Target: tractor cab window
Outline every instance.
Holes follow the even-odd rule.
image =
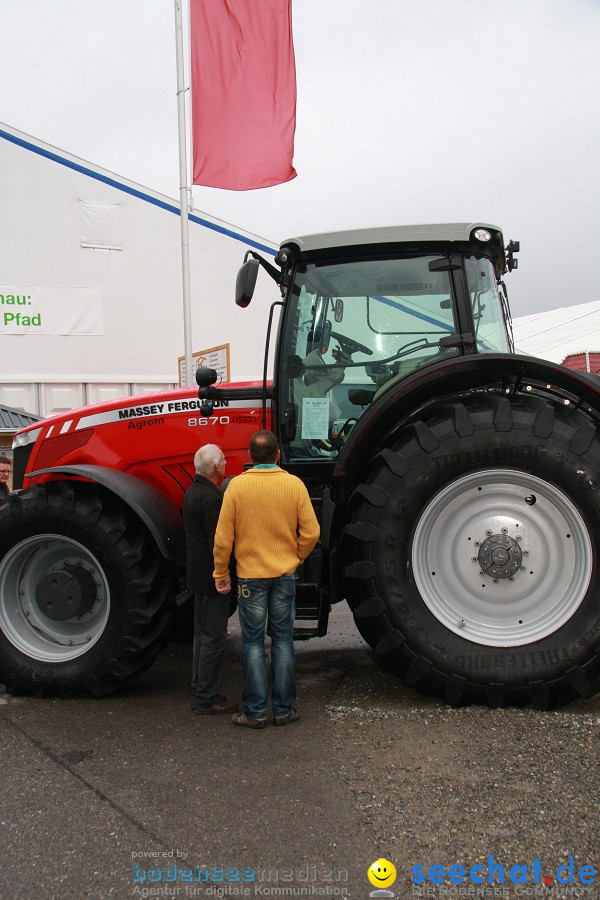
[[[465,269],[473,318],[477,352],[482,353],[511,353],[510,341],[506,324],[510,320],[505,298],[500,293],[493,266],[490,260],[472,256],[465,259]]]
[[[411,258],[342,262],[336,265],[308,265],[296,271],[286,310],[283,343],[280,413],[282,425],[282,447],[286,461],[306,458],[335,459],[356,422],[377,396],[418,368],[458,352],[456,348],[444,346],[443,339],[457,332],[447,258],[438,256],[420,256]]]

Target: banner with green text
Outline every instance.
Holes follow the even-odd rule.
[[[0,285],[0,334],[87,335],[102,335],[104,330],[100,288],[49,286],[15,284],[13,285]]]

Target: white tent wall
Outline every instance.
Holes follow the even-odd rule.
[[[178,357],[184,355],[180,227],[178,202],[126,180],[6,126],[0,125],[0,313],[0,403],[44,416],[90,402],[167,387],[178,382]],[[278,289],[267,276],[260,277],[251,309],[238,311],[234,303],[235,276],[247,249],[260,249],[267,257],[274,244],[196,212],[191,216],[189,229],[192,308],[192,342],[194,351],[230,343],[231,378],[241,381],[261,375],[264,339],[270,301],[278,298]],[[66,308],[84,287],[95,299],[93,325],[77,326],[97,333],[39,334],[31,327],[21,334],[8,333],[4,314],[35,312],[35,306],[8,306],[10,296],[33,297],[30,287],[52,289],[46,304],[56,301]]]
[[[584,353],[600,353],[600,302],[593,301],[586,303],[547,311],[516,318],[513,322],[513,331],[516,351],[548,360],[561,364],[567,356]]]

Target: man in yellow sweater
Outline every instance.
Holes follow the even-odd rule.
[[[214,540],[214,576],[217,592],[225,594],[230,590],[229,561],[233,547],[236,563],[238,582],[237,598],[242,637],[242,661],[244,681],[243,710],[231,716],[234,724],[252,728],[264,728],[266,724],[268,693],[268,679],[264,649],[265,626],[268,614],[272,644],[272,708],[275,725],[285,725],[298,720],[299,714],[293,705],[296,699],[293,627],[295,612],[295,570],[309,554],[319,538],[320,530],[307,490],[302,481],[278,467],[280,452],[276,436],[271,431],[258,431],[251,438],[249,450],[254,467],[231,481],[225,493]]]

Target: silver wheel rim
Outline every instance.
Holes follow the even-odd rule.
[[[27,539],[14,546],[0,562],[0,626],[5,636],[18,650],[31,659],[51,663],[68,661],[83,655],[98,641],[104,631],[110,611],[110,593],[107,581],[99,562],[87,548],[70,538],[53,534],[42,534]],[[91,577],[95,585],[96,597],[92,607],[80,615],[58,621],[46,615],[36,599],[36,589],[41,579],[53,572],[59,572],[67,566],[82,567]]]
[[[589,533],[580,514],[568,498],[554,486],[530,474],[512,470],[492,469],[470,474],[449,484],[432,499],[418,521],[413,540],[412,564],[415,583],[428,609],[446,628],[466,639],[486,646],[509,647],[533,643],[552,634],[571,618],[582,602],[590,583],[593,556]]]

